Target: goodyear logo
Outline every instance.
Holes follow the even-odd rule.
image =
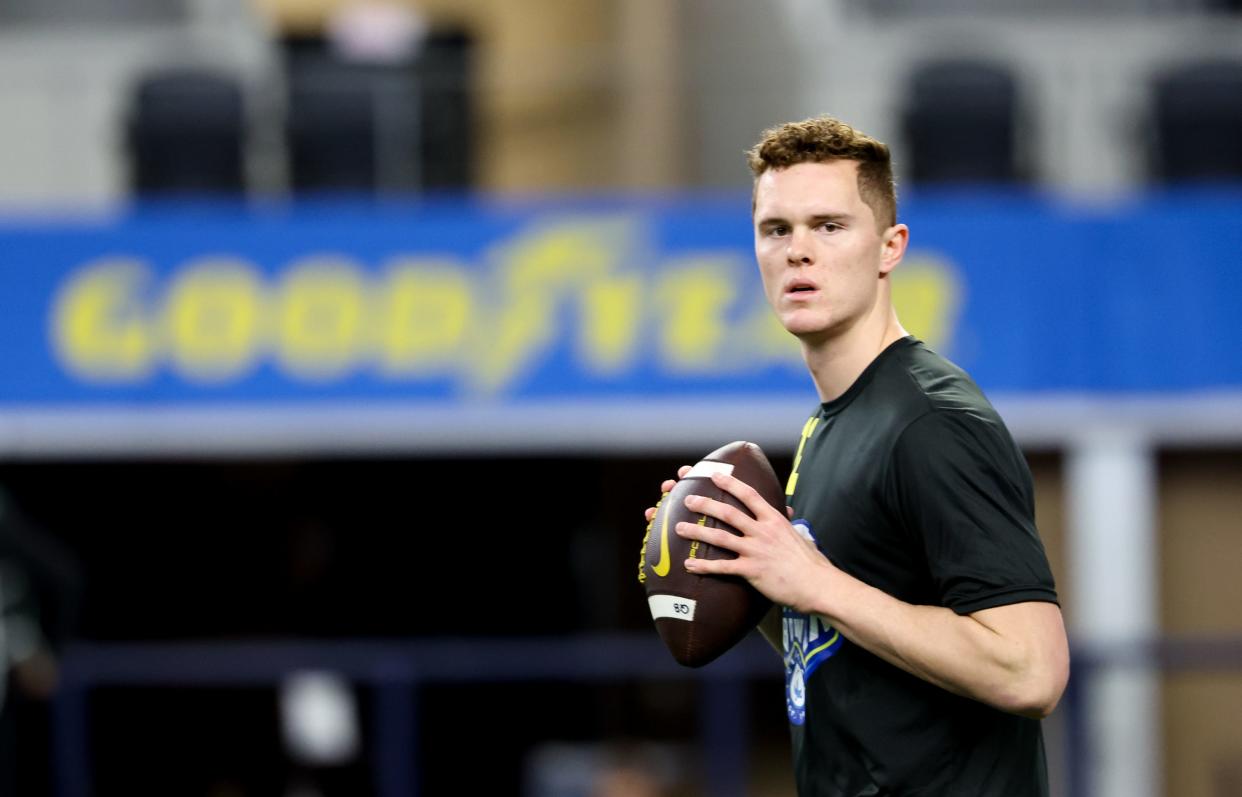
[[[510,392],[556,348],[569,346],[574,367],[583,377],[611,384],[643,367],[675,378],[722,377],[782,364],[801,369],[797,343],[778,325],[764,300],[750,252],[734,249],[673,254],[647,253],[640,225],[631,219],[575,219],[537,225],[492,247],[475,262],[456,254],[408,253],[371,264],[338,252],[309,252],[273,269],[233,254],[204,254],[160,271],[140,256],[105,256],[75,268],[59,286],[48,315],[50,343],[61,369],[76,380],[96,386],[135,387],[166,371],[201,387],[236,384],[267,365],[295,384],[324,385],[366,374],[385,382],[408,383],[448,379],[464,394],[494,395]],[[958,301],[958,281],[952,269],[938,259],[913,257],[896,273],[893,292],[906,326],[935,345],[948,342]]]

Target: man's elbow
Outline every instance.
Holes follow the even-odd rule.
[[[1063,683],[1059,688],[1050,684],[1031,689],[1017,698],[1009,709],[1013,713],[1029,718],[1042,720],[1050,715],[1058,704],[1064,690]]]
[[[986,637],[993,655],[993,677],[990,704],[1002,710],[1028,717],[1041,719],[1051,714],[1059,702],[1067,684],[1070,666],[1068,641],[1059,607],[1051,603],[1028,602],[984,610],[971,616],[993,633]]]
[[[1068,655],[1057,661],[1046,662],[1023,677],[1007,695],[1001,708],[1022,716],[1035,719],[1043,719],[1049,716],[1057,706],[1067,685],[1069,672]]]

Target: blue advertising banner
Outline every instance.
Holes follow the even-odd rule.
[[[450,201],[395,204],[332,203],[251,208],[225,205],[146,207],[105,218],[9,219],[0,230],[0,409],[310,405],[324,401],[381,407],[390,402],[429,402],[441,406],[605,400],[659,400],[694,395],[814,399],[795,344],[766,307],[753,258],[747,195],[549,202]],[[902,209],[913,235],[910,252],[893,280],[895,300],[905,326],[970,371],[986,391],[1010,394],[1171,394],[1242,389],[1242,349],[1229,333],[1242,303],[1242,195],[1164,195],[1107,207],[1072,206],[1032,197],[970,194],[914,197]]]

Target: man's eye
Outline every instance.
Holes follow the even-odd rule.
[[[787,232],[787,228],[783,226],[775,226],[769,228],[768,234],[774,236],[784,236]]]
[[[821,229],[827,232],[835,232],[840,230],[844,228],[840,224],[833,222],[825,222],[819,226]]]

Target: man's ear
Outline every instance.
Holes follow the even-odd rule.
[[[882,276],[889,274],[901,261],[904,256],[909,240],[909,228],[904,224],[895,224],[885,230],[882,234],[882,244],[880,270]]]

